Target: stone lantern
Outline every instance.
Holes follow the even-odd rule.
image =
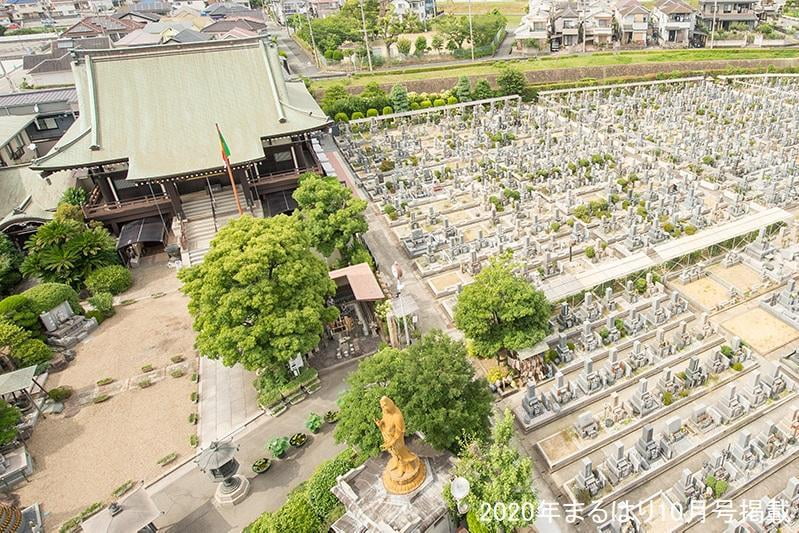
[[[239,467],[239,463],[234,457],[234,453],[238,450],[238,446],[232,445],[229,441],[223,442],[214,441],[199,454],[195,462],[199,469],[218,485],[215,495],[215,500],[221,505],[228,506],[237,504],[247,496],[249,489],[249,482],[244,476],[237,474]]]

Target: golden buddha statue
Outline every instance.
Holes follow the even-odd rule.
[[[391,457],[383,473],[383,484],[387,491],[394,494],[407,494],[419,487],[424,480],[426,475],[424,463],[418,457],[406,447],[404,439],[405,429],[404,417],[393,401],[384,395],[380,400],[382,419],[374,421],[381,431],[383,439],[382,449],[388,451]]]

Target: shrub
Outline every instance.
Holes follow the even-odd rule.
[[[149,364],[148,364],[141,366],[141,371],[144,373],[148,373],[153,371],[154,369],[153,365]]]
[[[259,530],[264,532],[268,531],[300,533],[318,533],[321,529],[321,522],[312,509],[309,502],[307,494],[304,490],[299,490],[292,493],[280,509],[271,515],[271,519],[274,529],[270,530],[271,529]]]
[[[379,114],[378,110],[373,108],[371,108],[367,110],[366,117],[377,117]]]
[[[49,398],[55,402],[62,402],[66,400],[71,397],[73,393],[73,389],[68,386],[62,386],[51,389],[48,393]]]
[[[8,322],[28,331],[38,333],[41,329],[38,318],[38,314],[34,310],[32,303],[29,298],[21,294],[17,294],[8,297],[0,301],[0,317],[4,319]]]
[[[185,371],[182,369],[178,368],[170,371],[170,376],[176,379],[183,377],[185,375]]]
[[[308,480],[305,488],[311,508],[319,519],[324,519],[339,503],[337,498],[330,490],[336,483],[336,478],[346,473],[356,466],[352,450],[346,450],[335,458],[320,465]]]
[[[358,111],[352,113],[351,118],[353,120],[357,120],[362,119],[364,118],[364,114],[362,112]]]
[[[199,439],[197,435],[196,434],[192,434],[191,436],[190,434],[189,441],[190,445],[192,448],[196,448],[199,444]]]
[[[429,100],[424,100],[419,103],[420,108],[424,109],[432,107],[433,103]]]
[[[38,339],[27,339],[16,347],[12,349],[12,357],[18,367],[37,366],[49,362],[53,355],[51,349],[42,341]]]
[[[115,378],[107,377],[97,381],[96,384],[99,386],[104,386],[112,383],[116,380],[113,379]]]
[[[129,269],[121,265],[111,265],[99,268],[91,273],[86,280],[86,286],[94,295],[99,292],[108,293],[115,295],[119,294],[127,290],[131,287],[133,282],[132,275]]]
[[[732,369],[736,371],[742,371],[743,369],[743,364],[739,361],[735,361],[731,366]]]
[[[390,106],[384,106],[382,110],[382,115],[388,115],[393,113],[394,112],[392,107]]]
[[[274,457],[279,458],[284,456],[289,447],[289,439],[286,437],[277,437],[272,439],[267,443],[266,447],[269,452],[273,454]]]
[[[459,102],[457,97],[451,96],[449,98],[448,96],[446,103],[449,105],[457,104]]]
[[[436,98],[433,102],[433,106],[436,107],[442,106],[446,105],[446,101],[444,99],[440,98]]]
[[[94,309],[107,318],[114,314],[113,305],[113,296],[108,292],[98,292],[87,301],[94,307]]]
[[[684,231],[688,236],[693,235],[696,233],[697,229],[695,226],[691,225],[686,225],[684,229]]]
[[[80,305],[77,292],[68,285],[60,283],[42,283],[27,290],[21,293],[30,300],[33,311],[37,316],[52,309],[66,300],[74,312],[78,314],[83,314],[84,310]]]
[[[662,397],[663,405],[666,406],[671,405],[673,402],[673,396],[672,392],[668,391],[664,391],[666,392],[663,392]]]
[[[306,428],[313,433],[317,433],[321,427],[323,422],[322,418],[319,414],[311,412],[305,423]]]
[[[110,399],[112,397],[108,394],[100,394],[93,399],[93,403],[97,404],[102,403]]]
[[[588,259],[593,259],[596,255],[596,253],[594,247],[590,246],[589,246],[585,248],[585,254]]]
[[[167,465],[173,462],[178,456],[176,452],[173,452],[159,459],[157,462],[158,465],[163,466]]]
[[[392,221],[397,219],[397,212],[395,207],[391,204],[386,204],[383,209],[383,211],[388,217]]]
[[[330,410],[325,413],[324,418],[325,422],[331,424],[332,424],[338,421],[340,416],[340,412],[337,410]]]
[[[647,288],[647,282],[645,278],[638,278],[637,280],[636,278],[634,285],[635,289],[639,294],[643,294],[646,292]]]
[[[723,355],[727,358],[732,358],[734,354],[733,350],[730,346],[725,344],[720,347],[720,351],[722,355]]]
[[[0,232],[0,295],[9,293],[13,287],[17,285],[22,279],[19,268],[22,261],[22,256],[8,237],[4,234]]]
[[[181,355],[174,355],[176,356],[172,356],[170,359],[172,363],[177,364],[182,362],[186,359]]]
[[[16,407],[9,404],[4,400],[0,399],[0,446],[3,446],[13,441],[17,436],[17,425],[21,419],[21,412]]]
[[[306,444],[308,440],[308,435],[299,431],[298,433],[293,434],[289,441],[290,445],[296,448],[300,448]]]
[[[339,112],[335,114],[334,119],[337,122],[348,122],[349,118],[347,114],[343,112]]]
[[[148,388],[148,387],[152,386],[152,383],[150,379],[144,379],[138,382],[138,386],[142,389]]]
[[[381,172],[387,172],[393,170],[395,167],[395,163],[392,161],[387,159],[383,159],[380,164],[379,168]]]
[[[57,206],[53,219],[61,221],[72,220],[80,223],[84,223],[84,215],[81,207],[69,204],[63,203]]]
[[[88,194],[86,190],[78,187],[69,187],[63,192],[59,203],[62,203],[80,207],[88,201]]]
[[[85,313],[85,317],[88,319],[95,319],[98,325],[102,324],[107,317],[104,314],[97,310],[90,310]]]

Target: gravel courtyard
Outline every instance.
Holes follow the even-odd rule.
[[[49,377],[46,388],[69,384],[76,391],[62,414],[48,416],[38,424],[27,444],[35,463],[34,473],[29,483],[17,486],[23,503],[40,502],[45,512],[47,529],[53,529],[96,501],[110,501],[112,491],[125,482],[153,479],[168,468],[156,464],[159,459],[173,452],[178,454],[178,461],[192,453],[188,438],[196,430],[187,417],[197,409],[189,397],[196,387],[189,377],[196,367],[196,356],[193,349],[194,335],[186,307],[188,299],[177,291],[180,284],[173,272],[162,262],[134,270],[135,285],[120,299],[142,298],[136,302],[118,306],[116,315],[106,321],[85,341],[76,347],[77,357],[66,370]],[[98,393],[96,381],[110,377],[116,381],[101,390],[113,396],[103,403],[79,405],[78,397]],[[185,357],[186,374],[181,377],[172,377],[166,370],[175,354]],[[156,368],[149,388],[139,388],[143,366],[148,364]]]

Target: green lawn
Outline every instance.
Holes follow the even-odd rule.
[[[615,53],[596,53],[588,55],[555,56],[536,59],[501,62],[510,63],[522,71],[532,71],[562,68],[667,62],[675,62],[713,60],[799,58],[799,49],[728,49],[724,50],[694,49],[687,50],[638,51]],[[355,87],[362,86],[374,81],[380,84],[394,84],[408,81],[466,76],[484,76],[499,73],[498,61],[491,60],[475,64],[411,69],[386,73],[364,74],[357,74],[348,79],[331,79],[312,82],[312,89],[325,89],[331,85],[342,84]]]

